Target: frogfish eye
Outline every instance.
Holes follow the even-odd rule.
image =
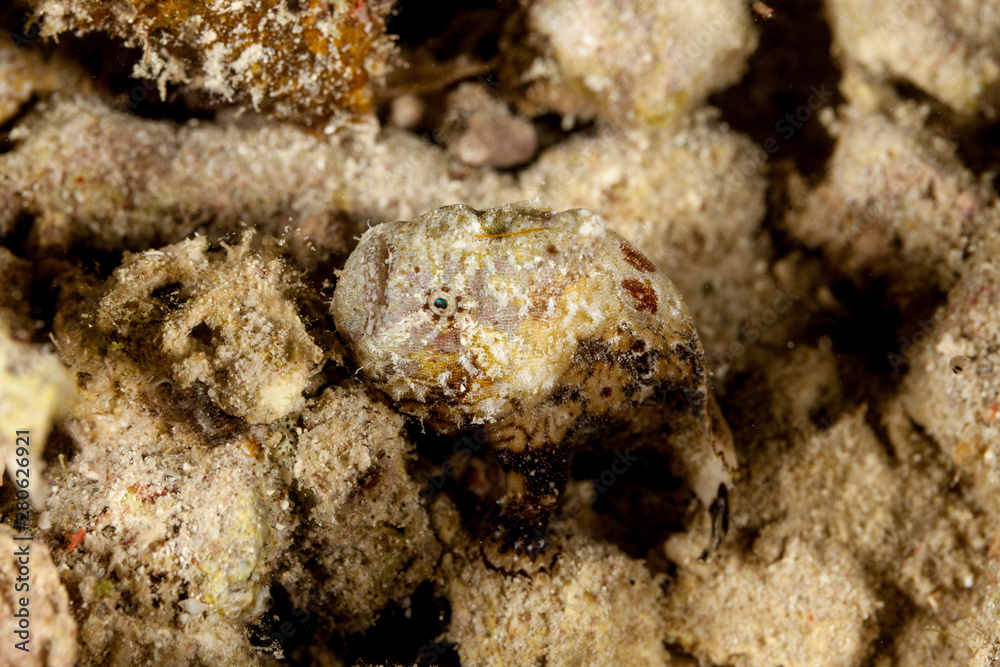
[[[449,316],[454,315],[457,310],[457,297],[450,295],[444,291],[438,290],[429,295],[427,302],[430,311],[434,314],[440,316]]]

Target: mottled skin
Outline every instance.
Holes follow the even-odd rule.
[[[725,531],[727,489],[735,462],[731,438],[707,387],[703,350],[685,305],[673,284],[623,238],[607,228],[598,214],[582,209],[555,213],[536,200],[478,212],[462,204],[438,209],[411,221],[382,224],[368,230],[341,273],[333,301],[333,316],[361,374],[404,411],[440,433],[450,434],[481,423],[506,475],[506,489],[490,522],[494,529],[486,539],[486,556],[491,563],[510,571],[532,571],[548,563],[556,549],[546,537],[548,522],[568,479],[573,448],[601,434],[614,434],[619,442],[638,432],[656,429],[702,504],[713,511],[713,544]]]

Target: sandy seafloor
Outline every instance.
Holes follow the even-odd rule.
[[[29,0],[0,7],[0,466],[0,665],[448,665],[1000,666],[1000,60],[1000,2],[827,0],[822,2],[535,0],[466,3],[270,1]],[[711,385],[734,436],[737,458],[728,535],[717,552],[700,560],[710,530],[705,510],[653,449],[640,446],[623,472],[600,439],[580,448],[554,524],[563,549],[550,569],[528,576],[488,568],[480,548],[483,518],[502,490],[491,451],[421,428],[359,377],[329,309],[338,273],[365,228],[459,202],[482,209],[538,197],[555,209],[591,208],[661,268],[682,293],[703,343]],[[16,551],[30,534],[29,591],[23,602]],[[30,610],[30,653],[16,649],[20,610]]]

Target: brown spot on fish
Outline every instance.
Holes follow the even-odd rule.
[[[656,272],[657,268],[652,262],[639,252],[627,244],[621,243],[619,247],[626,262],[639,270],[650,273]]]
[[[623,289],[636,301],[635,308],[640,311],[646,310],[654,314],[657,312],[658,302],[655,290],[649,285],[634,279],[624,279],[621,284]]]

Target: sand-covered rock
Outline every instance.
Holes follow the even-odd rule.
[[[1000,602],[997,595],[996,580],[992,584],[992,595],[958,619],[943,621],[940,616],[927,613],[917,614],[899,630],[899,639],[895,665],[902,667],[920,667],[933,664],[943,667],[992,667],[1000,658]]]
[[[295,559],[307,564],[297,578],[286,577],[282,580],[300,609],[322,606],[324,615],[341,629],[362,629],[373,623],[378,611],[412,593],[419,584],[431,578],[440,550],[420,498],[420,489],[406,469],[416,456],[403,431],[405,418],[366,397],[360,386],[354,385],[327,390],[308,405],[302,416],[302,428],[297,430],[292,473],[296,485],[308,496],[308,510],[302,556]]]
[[[835,39],[834,49],[845,63],[857,63],[881,79],[904,79],[962,113],[986,112],[995,114],[1000,96],[1000,46],[995,38],[1000,28],[1000,4],[992,0],[981,2],[966,2],[959,0],[893,0],[875,3],[862,0],[827,0],[825,5]]]
[[[862,577],[857,563],[843,547],[832,546],[821,554],[814,551],[798,538],[790,538],[783,543],[781,552],[772,560],[720,554],[719,561],[710,565],[693,563],[680,571],[667,595],[665,610],[668,638],[710,663],[738,665],[744,667],[780,664],[791,667],[812,665],[861,666],[869,653],[868,645],[876,633],[874,617],[878,607],[877,599]]]
[[[888,282],[892,296],[903,302],[930,290],[946,291],[955,283],[967,256],[976,251],[978,238],[1000,223],[1000,211],[995,204],[995,195],[987,180],[974,175],[959,160],[953,140],[925,126],[929,108],[902,101],[891,112],[843,106],[829,126],[837,141],[823,183],[807,191],[802,180],[793,183],[792,207],[783,223],[791,235],[810,247],[821,249],[832,264],[860,285],[879,277]]]
[[[83,70],[60,55],[46,55],[35,49],[23,48],[23,44],[36,36],[40,30],[39,25],[31,23],[29,13],[21,16],[20,30],[9,33],[6,40],[0,40],[0,123],[6,123],[14,117],[22,107],[35,97],[58,91],[69,92],[73,91],[90,92],[92,88],[84,74]]]
[[[75,395],[72,378],[51,349],[15,340],[4,324],[0,322],[0,485],[11,485],[12,490],[19,491],[16,520],[18,524],[28,524],[22,512],[43,507],[49,491],[44,479],[45,462],[43,455],[45,444],[55,422],[69,407]]]
[[[78,400],[60,426],[68,453],[78,452],[69,465],[62,459],[39,527],[46,531],[58,563],[67,569],[64,581],[83,605],[76,607],[84,665],[112,655],[126,665],[145,660],[183,665],[200,659],[215,664],[247,664],[253,654],[242,626],[260,612],[278,560],[287,548],[298,519],[292,512],[285,478],[267,455],[271,437],[265,426],[254,430],[240,417],[266,414],[279,404],[279,416],[290,407],[267,387],[286,386],[284,381],[253,382],[252,378],[270,378],[275,362],[259,357],[298,322],[297,310],[279,295],[289,286],[276,259],[252,255],[246,246],[208,254],[206,242],[197,240],[137,256],[103,285],[84,278],[64,291],[56,329],[58,349],[76,378]],[[168,343],[173,323],[184,320],[185,306],[211,322],[214,315],[233,314],[261,299],[263,289],[272,321],[230,339],[208,336],[193,342],[204,359],[224,359],[233,366],[219,374],[231,378],[247,373],[241,384],[228,385],[209,373],[196,379],[187,377]],[[199,292],[200,281],[234,256],[249,275],[230,265],[229,296],[214,305]],[[293,364],[289,369],[292,384],[301,380]],[[295,343],[278,345],[282,353],[295,351]]]
[[[664,629],[657,608],[661,588],[645,568],[616,549],[577,537],[567,542],[566,549],[551,573],[543,573],[530,577],[507,575],[491,568],[478,557],[467,563],[454,562],[445,590],[453,610],[448,637],[457,644],[463,665],[521,664],[542,661],[550,665],[667,664],[670,658],[662,643]]]
[[[34,246],[61,250],[78,243],[108,249],[145,249],[182,240],[197,230],[214,236],[231,232],[245,224],[275,235],[290,231],[289,244],[307,266],[350,251],[353,234],[374,223],[409,218],[440,205],[462,202],[480,206],[519,199],[509,177],[456,164],[443,151],[407,133],[387,130],[373,143],[369,132],[347,132],[327,140],[290,125],[233,122],[180,124],[142,119],[113,109],[92,96],[42,104],[10,133],[16,148],[0,157],[0,233],[9,234],[19,222],[29,217],[28,242]]]
[[[1000,257],[974,265],[948,295],[948,303],[920,323],[920,330],[915,332],[911,344],[892,357],[901,371],[909,368],[901,390],[901,401],[908,416],[930,436],[947,456],[983,506],[995,517],[1000,516],[1000,321]]]
[[[948,461],[922,431],[916,429],[896,403],[884,407],[851,406],[850,388],[843,379],[844,367],[824,349],[797,348],[782,361],[760,350],[743,359],[739,369],[742,384],[747,385],[747,366],[764,377],[749,383],[757,393],[756,399],[738,390],[727,399],[739,408],[731,416],[734,433],[748,462],[735,490],[732,522],[738,533],[751,539],[748,551],[724,556],[719,568],[732,559],[748,559],[748,568],[776,567],[795,542],[799,553],[823,561],[832,556],[844,569],[838,583],[868,599],[867,613],[853,617],[853,640],[836,640],[835,646],[857,646],[871,642],[870,628],[893,618],[917,616],[943,627],[971,615],[996,581],[995,524],[975,518],[979,512],[974,493],[955,485]],[[699,551],[687,535],[677,535],[666,542],[666,555],[703,579],[721,577],[715,570],[694,560]],[[784,636],[755,651],[757,664],[767,664],[776,655],[810,664],[809,654],[800,652],[810,642]],[[713,652],[714,661],[727,654],[725,630],[695,632],[690,623],[686,640]],[[751,600],[767,609],[756,616],[769,616],[774,608],[786,609],[786,600],[762,602],[759,595]],[[861,649],[843,664],[857,664],[871,655]],[[823,622],[817,633],[847,627]],[[908,651],[906,640],[897,639],[894,652]],[[837,604],[820,603],[815,606],[827,613]],[[687,586],[692,600],[704,600],[694,595],[695,584]],[[887,657],[893,653],[884,646],[876,655]],[[794,591],[817,586],[812,580]],[[873,428],[873,417],[883,422]],[[675,617],[685,619],[683,610]]]
[[[70,667],[76,663],[77,649],[77,625],[70,611],[70,601],[48,549],[44,543],[32,539],[30,533],[16,533],[5,525],[0,525],[0,548],[3,555],[0,561],[0,630],[5,635],[5,646],[0,652],[5,664],[18,667]]]
[[[214,231],[233,230],[243,223],[277,231],[285,227],[303,230],[306,238],[322,248],[344,253],[347,245],[325,189],[320,186],[329,157],[319,140],[286,125],[248,130],[250,137],[236,127],[147,121],[113,109],[92,96],[42,105],[10,134],[17,148],[2,157],[0,188],[0,231],[10,232],[20,218],[31,216],[30,243],[42,247],[64,248],[80,243],[107,248],[144,249],[178,241],[209,225]],[[114,135],[119,141],[104,141]]]
[[[709,357],[724,367],[745,323],[750,336],[766,334],[774,322],[750,320],[786,312],[799,296],[794,286],[776,280],[767,267],[772,251],[769,238],[761,232],[768,153],[737,133],[725,129],[711,112],[702,112],[672,130],[599,130],[595,136],[582,135],[547,150],[518,177],[456,163],[442,150],[405,133],[387,129],[373,143],[358,134],[323,141],[289,126],[173,124],[138,120],[90,100],[62,101],[33,114],[14,134],[20,143],[0,159],[6,178],[0,181],[0,230],[9,229],[25,214],[33,217],[28,240],[42,247],[63,248],[86,240],[110,248],[134,248],[179,240],[197,229],[215,235],[247,223],[268,234],[291,230],[290,249],[308,266],[349,251],[352,235],[377,222],[407,219],[442,205],[461,202],[480,209],[539,196],[555,209],[586,207],[599,212],[611,226],[657,263],[678,286],[693,313]],[[109,145],[101,140],[106,132],[123,138]]]
[[[513,167],[529,161],[534,155],[538,146],[537,132],[532,124],[524,118],[513,113],[503,101],[491,95],[486,87],[480,84],[464,83],[448,96],[445,116],[439,135],[447,147],[449,153],[462,162],[471,166],[488,165],[501,168]]]
[[[529,43],[538,54],[519,70],[519,84],[525,87],[523,107],[529,114],[559,112],[567,120],[597,118],[616,126],[671,124],[700,103],[712,92],[736,81],[743,74],[747,57],[754,51],[758,40],[746,6],[735,0],[716,0],[694,4],[633,0],[618,2],[611,0],[524,0]]]
[[[868,433],[851,431],[865,425],[858,415],[818,435],[814,414],[842,409],[835,363],[827,352],[797,348],[784,363],[757,352],[737,366],[760,368],[765,377],[767,413],[745,406],[754,415],[753,440],[748,442],[742,414],[735,415],[734,431],[749,461],[734,494],[733,526],[747,541],[748,550],[729,547],[707,562],[698,561],[699,551],[687,535],[677,535],[666,542],[666,555],[678,564],[678,573],[664,603],[668,638],[711,664],[763,665],[862,665],[870,656],[882,602],[871,576],[867,559],[894,524],[892,478],[877,440]]]
[[[161,363],[169,368],[170,378],[182,392],[198,387],[224,412],[253,424],[270,423],[303,406],[302,393],[324,355],[306,330],[293,299],[303,288],[280,259],[251,250],[251,234],[245,234],[239,246],[227,247],[224,253],[210,253],[210,243],[199,237],[128,258],[117,270],[99,304],[95,323],[113,339],[131,338],[152,320],[163,319],[153,331],[143,331],[145,344],[160,343]]]

